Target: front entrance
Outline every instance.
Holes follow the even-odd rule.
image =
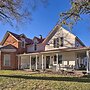
[[[50,56],[46,56],[46,69],[49,69],[50,61]]]

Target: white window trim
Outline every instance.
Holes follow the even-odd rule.
[[[21,46],[23,48],[25,48],[25,41],[23,41],[25,40],[21,41]],[[24,43],[24,45],[23,47],[22,43]]]
[[[10,54],[4,54],[4,66],[10,66],[11,65],[10,62],[11,58],[10,60]],[[5,62],[5,56],[8,55],[9,55],[9,65],[6,65]]]

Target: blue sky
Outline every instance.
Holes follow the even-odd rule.
[[[39,36],[40,34],[44,36],[42,37],[46,37],[48,34],[53,28],[56,24],[59,18],[60,11],[61,12],[68,10],[70,6],[69,0],[49,0],[49,3],[47,7],[43,7],[42,5],[38,7],[35,11],[32,11],[32,21],[29,23],[27,23],[20,25],[18,29],[10,26],[9,24],[0,23],[0,41],[1,41],[3,37],[7,30],[11,31],[18,34],[24,33],[27,37],[32,38],[35,36]],[[89,25],[90,23],[89,16],[82,16],[84,17],[83,20],[79,21],[77,24],[77,26],[76,24],[71,32],[79,37],[85,44],[85,45],[90,46],[90,25]]]

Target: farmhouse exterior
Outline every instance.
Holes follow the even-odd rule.
[[[57,71],[60,69],[83,69],[83,68],[88,70],[90,69],[89,52],[90,48],[85,46],[81,40],[76,36],[72,34],[72,33],[66,30],[58,25],[56,25],[52,31],[49,34],[46,38],[41,37],[43,36],[37,37],[35,37],[32,39],[27,38],[24,34],[18,35],[14,33],[7,31],[2,41],[1,40],[0,53],[0,69],[21,69],[38,70],[42,70],[51,69]]]

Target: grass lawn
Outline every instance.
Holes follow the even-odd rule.
[[[90,79],[89,75],[88,77],[80,77],[66,76],[62,75],[50,74],[38,74],[22,71],[17,71],[5,70],[1,70],[0,73],[0,90],[90,90]]]

